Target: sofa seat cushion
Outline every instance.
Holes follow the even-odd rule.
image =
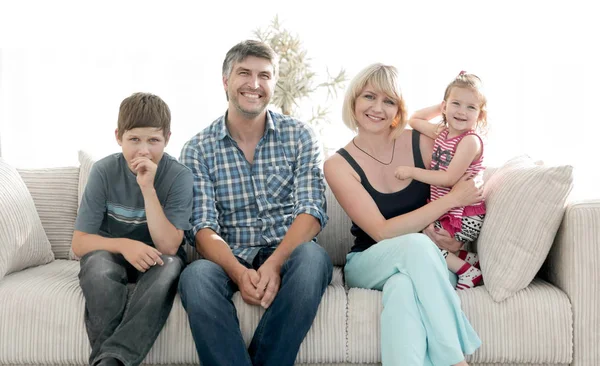
[[[482,346],[472,355],[466,357],[469,364],[486,363],[516,363],[569,364],[572,359],[572,314],[569,300],[565,293],[552,285],[536,278],[530,285],[505,301],[498,303],[493,300],[484,286],[458,292],[463,310],[482,341]],[[382,308],[382,295],[380,291],[353,288],[348,292],[348,339],[349,361],[357,363],[370,363],[381,362],[380,353],[380,315]]]
[[[79,263],[65,260],[56,260],[48,264],[13,273],[0,280],[0,342],[0,364],[78,364],[87,363],[90,349],[84,325],[84,301],[78,280]]]
[[[78,281],[79,261],[57,260],[48,264],[13,273],[0,280],[0,364],[87,364],[90,348],[84,324],[84,299]],[[303,363],[340,362],[345,361],[345,327],[346,299],[340,268],[335,268],[333,281],[327,289],[313,325],[300,349],[298,361]],[[144,363],[149,364],[199,364],[186,313],[177,294],[172,311],[164,327]],[[245,304],[237,292],[233,299],[237,309],[243,336],[248,343],[262,313],[259,308]]]

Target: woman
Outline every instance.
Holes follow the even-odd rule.
[[[453,252],[459,249],[460,244],[433,231],[431,227],[425,231],[428,235],[418,233],[452,207],[469,205],[482,200],[482,190],[466,177],[462,178],[447,195],[428,204],[429,185],[413,180],[397,180],[394,175],[396,166],[412,166],[424,168],[429,165],[433,141],[415,131],[406,130],[406,110],[397,82],[397,70],[393,67],[375,63],[362,71],[352,80],[345,97],[343,111],[343,122],[358,134],[347,145],[326,161],[324,168],[326,179],[338,201],[353,222],[351,231],[355,237],[355,244],[348,255],[345,270],[346,282],[349,286],[382,290],[384,309],[381,316],[382,361],[384,365],[467,365],[463,355],[472,353],[480,346],[481,341],[462,312],[459,299],[450,281],[446,263],[432,238],[443,248]]]

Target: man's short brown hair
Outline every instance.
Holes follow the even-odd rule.
[[[164,138],[167,139],[170,133],[171,114],[168,105],[159,97],[153,94],[137,92],[133,94],[122,101],[119,109],[118,122],[118,138],[121,139],[124,133],[129,130],[142,127],[153,127],[162,130]]]

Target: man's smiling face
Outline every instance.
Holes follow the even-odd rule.
[[[231,72],[228,78],[223,78],[224,87],[229,99],[229,105],[248,118],[254,118],[264,112],[272,97],[276,81],[274,75],[274,68],[270,61],[266,59],[253,56],[249,56],[240,62],[233,65]]]

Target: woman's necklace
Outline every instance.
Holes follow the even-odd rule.
[[[361,151],[370,157],[378,162],[383,165],[389,165],[393,162],[395,149],[395,144],[396,140],[394,139],[392,154],[390,162],[386,163],[385,163],[368,153],[364,150],[359,147],[355,142],[355,138],[353,138],[352,141],[354,146]]]

